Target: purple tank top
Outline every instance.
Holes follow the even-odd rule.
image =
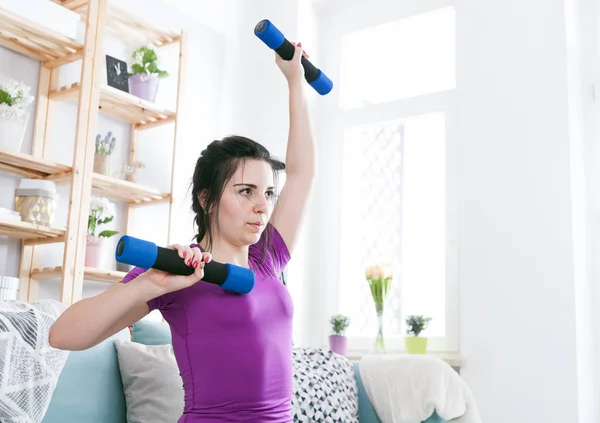
[[[278,278],[290,258],[289,252],[278,231],[269,224],[258,243],[249,247],[249,263],[256,276],[254,289],[247,295],[232,294],[213,284],[200,282],[190,287],[163,295],[148,302],[150,310],[159,309],[170,327],[174,352],[183,382],[185,397],[184,413],[177,423],[271,422],[292,423],[292,328],[293,304],[288,290]],[[124,279],[125,284],[147,269],[133,268]],[[267,247],[267,254],[263,258],[262,249],[268,230],[274,248]]]

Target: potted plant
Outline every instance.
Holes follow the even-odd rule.
[[[34,97],[29,94],[30,87],[14,80],[0,75],[0,148],[8,150],[13,152],[20,153],[25,132],[29,117],[29,106],[33,103]]]
[[[110,176],[111,172],[110,161],[110,157],[114,150],[116,142],[116,138],[112,134],[110,130],[104,138],[99,134],[96,136],[95,145],[94,172],[105,175]]]
[[[344,315],[338,314],[331,317],[330,322],[332,326],[332,333],[329,337],[330,350],[338,354],[343,355],[347,355],[347,338],[345,335],[345,331],[348,327],[350,323],[350,318]]]
[[[115,211],[115,206],[106,198],[96,197],[92,197],[90,205],[90,211],[88,217],[88,224],[86,242],[86,247],[85,266],[95,268],[105,268],[106,250],[106,240],[120,232],[111,230],[103,230],[97,234],[99,226],[110,223],[114,219]]]
[[[378,330],[374,349],[376,353],[386,353],[383,331],[383,323],[384,305],[390,290],[393,277],[393,272],[390,263],[385,264],[378,264],[368,267],[365,271],[365,276],[368,282],[372,298],[374,302],[378,325]]]
[[[427,349],[428,338],[418,336],[427,328],[427,327],[432,318],[428,317],[425,317],[421,315],[410,315],[405,318],[407,335],[410,335],[405,338],[405,345],[407,353],[412,354],[425,354]]]
[[[158,68],[158,58],[154,45],[147,45],[136,48],[131,57],[132,62],[130,67],[129,80],[130,93],[138,97],[151,102],[155,102],[159,84],[159,80],[170,75],[167,72]]]

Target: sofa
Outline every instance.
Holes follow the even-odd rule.
[[[41,423],[127,423],[126,403],[117,350],[114,343],[118,340],[137,342],[146,345],[170,344],[170,333],[165,323],[141,320],[132,326],[131,330],[125,329],[92,348],[82,351],[72,351],[69,356],[61,373],[47,411]],[[358,390],[358,411],[360,423],[381,423],[365,391],[360,375],[358,363],[354,362],[353,366]],[[425,423],[446,423],[434,413]]]

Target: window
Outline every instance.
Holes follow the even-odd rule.
[[[404,317],[410,314],[423,314],[433,318],[425,334],[429,339],[429,350],[454,351],[458,349],[458,286],[456,242],[455,146],[456,86],[455,9],[450,6],[439,7],[439,1],[428,10],[426,2],[421,4],[421,10],[402,10],[404,6],[388,3],[370,8],[360,6],[350,11],[332,13],[321,22],[331,27],[324,33],[328,40],[325,65],[338,70],[338,89],[326,119],[336,122],[335,129],[328,128],[338,146],[339,160],[330,151],[332,163],[338,162],[339,177],[331,177],[341,183],[337,245],[336,276],[337,288],[331,301],[336,306],[327,312],[348,314],[352,322],[347,332],[350,349],[357,352],[371,349],[377,330],[376,314],[364,273],[366,266],[379,262],[392,262],[394,278],[384,317],[384,333],[388,350],[402,350],[405,333]],[[369,15],[369,23],[365,26],[362,17]]]
[[[446,227],[445,186],[446,182],[445,123],[444,113],[431,113],[405,119],[349,128],[344,135],[341,241],[340,279],[346,281],[346,289],[340,291],[340,311],[351,316],[353,323],[348,333],[349,337],[375,333],[377,328],[375,310],[363,275],[366,265],[384,262],[392,263],[395,276],[385,318],[385,333],[401,336],[404,331],[401,316],[408,314],[425,314],[433,318],[427,334],[434,336],[445,336],[445,298]],[[360,245],[364,255],[356,258],[356,245]]]
[[[451,89],[455,88],[455,13],[453,8],[448,7],[345,34],[342,39],[342,82],[341,106],[346,109],[358,108],[368,104],[377,104]]]

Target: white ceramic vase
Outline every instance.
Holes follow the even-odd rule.
[[[7,150],[14,153],[20,153],[29,116],[28,114],[25,119],[18,120],[8,119],[0,115],[0,149]]]

